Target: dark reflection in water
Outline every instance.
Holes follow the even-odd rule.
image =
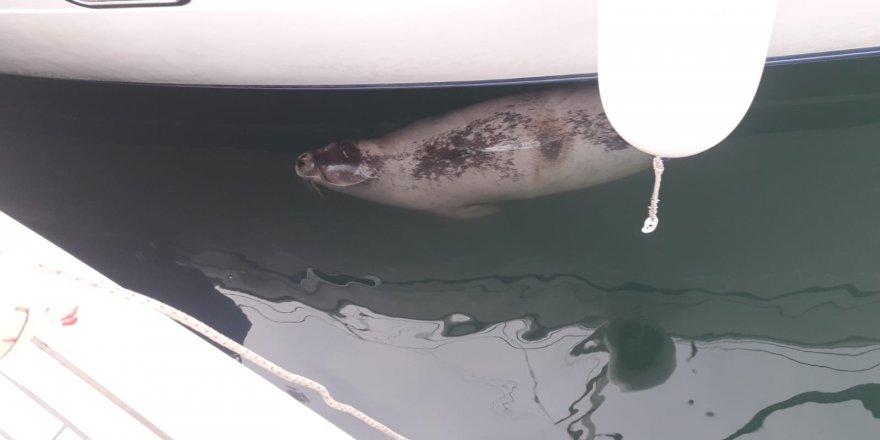
[[[724,440],[731,440],[757,431],[765,420],[774,412],[809,403],[831,404],[852,401],[860,401],[863,406],[875,418],[880,419],[880,384],[861,384],[839,392],[822,392],[816,391],[806,392],[765,408],[760,411],[742,428]]]
[[[583,191],[504,204],[503,215],[471,221],[444,219],[331,194],[321,199],[292,173],[296,155],[340,138],[377,136],[415,119],[523,88],[377,92],[254,92],[87,85],[5,78],[0,83],[7,100],[0,104],[0,207],[119,282],[185,309],[286,367],[325,383],[334,394],[415,439],[775,439],[874,438],[880,427],[880,262],[879,205],[880,133],[880,59],[865,59],[824,65],[804,65],[769,71],[753,110],[733,139],[695,158],[670,161],[664,181],[664,225],[651,237],[639,233],[652,176],[647,172]],[[356,421],[327,409],[311,393],[278,383],[284,390],[362,439],[379,438]]]
[[[484,420],[502,414],[521,422],[529,416],[545,419],[534,425],[558,426],[572,438],[649,438],[660,426],[673,422],[662,438],[722,438],[735,432],[754,431],[769,417],[761,414],[795,406],[785,402],[808,389],[834,390],[869,384],[879,379],[880,351],[877,331],[826,340],[781,341],[757,320],[768,301],[757,301],[746,309],[722,308],[734,320],[694,328],[717,334],[686,334],[687,326],[674,326],[681,313],[712,316],[715,302],[742,303],[734,294],[728,302],[716,298],[722,294],[702,291],[676,304],[649,289],[618,313],[601,312],[603,299],[587,296],[579,298],[581,319],[548,327],[540,321],[553,322],[553,311],[534,314],[510,306],[506,311],[520,316],[497,322],[485,322],[479,309],[513,303],[527,296],[556,306],[559,311],[576,307],[554,299],[559,293],[545,287],[550,281],[536,282],[524,290],[521,286],[490,289],[480,280],[454,284],[460,292],[479,291],[485,303],[471,302],[436,320],[386,316],[345,299],[324,312],[294,299],[262,300],[213,268],[204,265],[201,270],[222,285],[221,290],[240,304],[253,322],[271,323],[279,329],[289,324],[334,328],[353,337],[355,346],[367,343],[393,347],[373,369],[395,368],[412,363],[426,351],[436,360],[429,367],[422,365],[420,383],[438,381],[446,388],[457,382],[461,399],[486,403],[481,422],[463,418],[472,428],[483,425],[485,437],[498,428]],[[788,326],[837,326],[848,313],[831,307],[818,317],[791,313]],[[768,431],[769,438],[808,438],[811,422],[799,419],[803,430]],[[811,296],[814,291],[827,292],[809,301],[821,305],[849,292],[833,289],[803,289],[800,295]],[[418,390],[382,389],[401,400],[419,400]],[[876,428],[876,421],[834,428],[865,434]],[[369,296],[369,290],[391,289],[394,284],[385,281],[379,286],[356,290],[352,295]],[[338,285],[327,283],[318,292],[351,290],[355,284]],[[778,314],[770,321],[785,320],[785,304],[771,297]],[[248,273],[268,285],[283,286],[282,282],[272,283],[268,274],[258,275],[251,266]],[[492,389],[485,397],[466,397],[476,395],[475,382]],[[678,330],[674,335],[646,316],[652,316]],[[876,298],[860,303],[877,315]],[[836,402],[860,399],[858,395],[843,392]],[[451,289],[432,293],[447,296],[446,302],[456,302]],[[357,373],[370,377],[368,366],[357,365]],[[830,410],[831,421],[848,419]],[[714,424],[690,419],[723,420]],[[577,289],[586,292],[590,287],[585,283]],[[450,369],[462,376],[449,378]],[[656,312],[660,306],[674,313]],[[793,399],[802,403],[821,400]],[[550,430],[539,435],[554,437]],[[298,290],[292,282],[288,291]]]

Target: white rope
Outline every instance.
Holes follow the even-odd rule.
[[[645,221],[642,230],[643,233],[651,233],[657,228],[659,221],[658,215],[659,195],[660,188],[664,166],[662,159],[658,156],[653,158],[653,167],[655,174],[654,186],[648,213],[648,217]]]
[[[143,305],[158,312],[175,321],[203,335],[214,342],[280,378],[290,383],[313,390],[321,396],[328,407],[349,414],[392,439],[399,440],[409,440],[403,436],[357,409],[334,399],[325,386],[309,378],[292,373],[245,347],[195,318],[179,310],[161,302],[129,290],[116,286],[107,286],[102,283],[83,279],[39,264],[40,268],[59,276],[64,276],[102,291]]]

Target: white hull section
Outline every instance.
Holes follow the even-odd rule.
[[[597,0],[450,0],[441,2],[426,0],[326,0],[318,2],[265,0],[208,0],[173,7],[89,9],[61,0],[7,0],[0,4],[0,73],[102,81],[202,85],[285,86],[334,86],[438,83],[506,80],[592,74],[596,72],[596,36]],[[880,46],[880,2],[873,0],[781,0],[768,56],[783,57],[844,51],[860,51]]]

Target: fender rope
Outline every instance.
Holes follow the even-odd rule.
[[[653,232],[657,228],[659,221],[658,215],[659,195],[660,187],[664,170],[664,166],[662,158],[658,156],[653,158],[653,167],[655,174],[654,186],[648,213],[648,218],[645,220],[642,232],[646,234]]]

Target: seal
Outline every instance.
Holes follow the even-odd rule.
[[[459,218],[477,217],[497,212],[495,201],[529,198],[590,187],[629,175],[650,167],[651,158],[627,144],[613,129],[603,112],[597,86],[591,85],[559,88],[492,99],[433,118],[424,119],[379,138],[334,142],[322,148],[300,155],[296,161],[296,173],[308,182],[371,201]]]

